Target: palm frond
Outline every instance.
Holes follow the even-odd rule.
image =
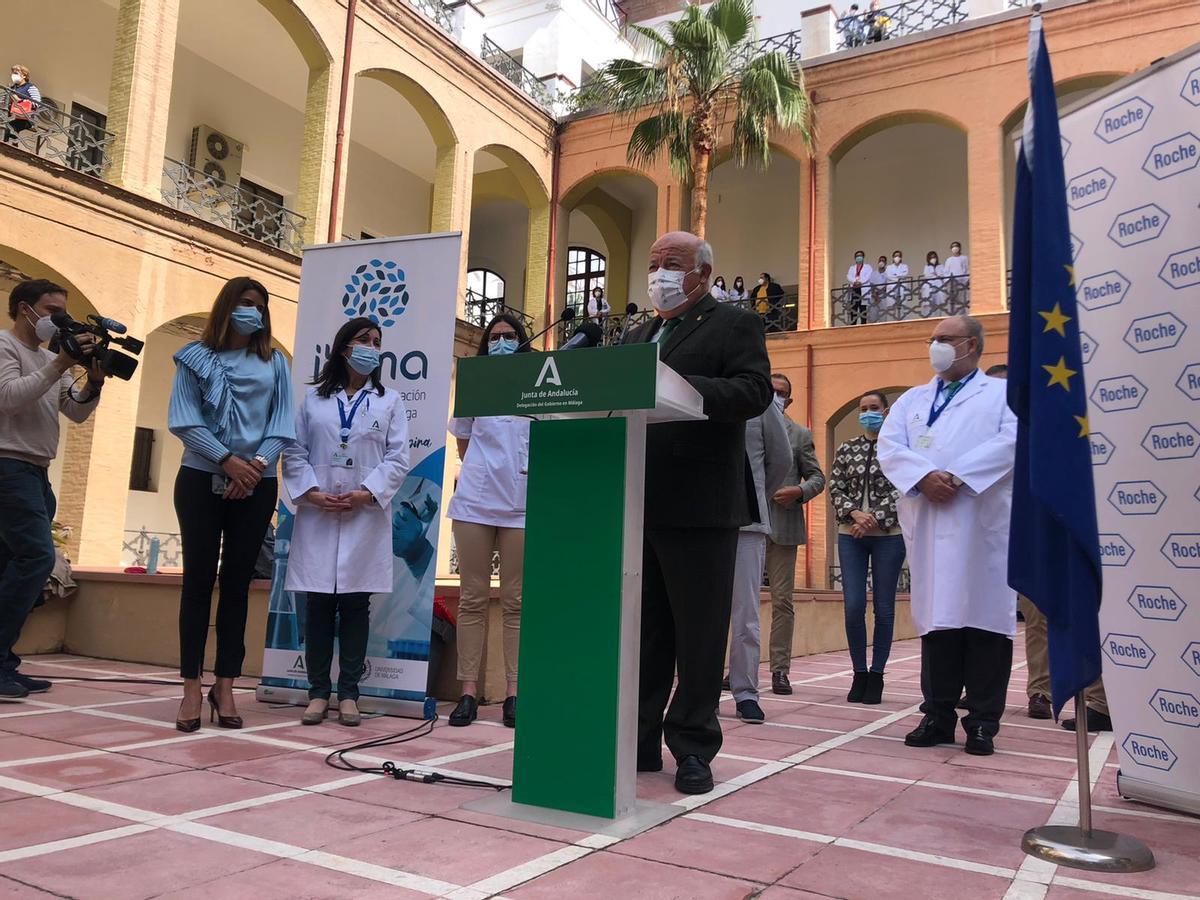
[[[752,36],[754,19],[754,9],[752,0],[717,0],[707,9],[706,18],[723,33],[729,46],[735,47]]]
[[[660,57],[671,49],[671,45],[658,30],[635,23],[628,23],[626,28],[640,38],[634,45],[640,45],[638,49],[645,49],[655,54],[656,58]]]
[[[627,148],[627,159],[633,165],[640,168],[650,168],[665,150],[671,170],[681,182],[687,183],[691,181],[690,150],[691,124],[689,119],[678,111],[666,111],[642,120],[633,128]]]
[[[663,102],[666,97],[667,83],[667,71],[661,67],[629,59],[617,59],[611,61],[595,72],[586,89],[588,96],[619,113],[628,113]]]

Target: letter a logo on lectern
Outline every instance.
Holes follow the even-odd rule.
[[[545,383],[561,387],[562,382],[553,356],[548,356],[535,383],[535,387],[540,387]]]

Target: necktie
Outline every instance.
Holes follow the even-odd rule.
[[[664,322],[660,328],[655,338],[655,342],[659,344],[665,344],[673,331],[679,324],[679,318],[674,318]]]

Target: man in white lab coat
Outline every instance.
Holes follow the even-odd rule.
[[[988,377],[977,369],[985,340],[979,321],[966,315],[941,319],[930,340],[930,361],[937,375],[930,383],[910,389],[894,405],[879,434],[878,455],[884,473],[901,494],[898,510],[907,550],[912,582],[911,616],[922,641],[922,723],[904,739],[909,746],[923,747],[955,742],[956,707],[965,686],[969,711],[963,719],[968,754],[990,755],[1005,705],[1016,626],[1016,594],[1006,584],[1016,420],[1006,403],[1005,381]]]

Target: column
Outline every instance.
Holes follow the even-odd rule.
[[[332,198],[333,175],[340,89],[340,67],[325,63],[310,67],[304,114],[304,133],[301,150],[301,164],[295,211],[305,216],[304,243],[325,242],[328,238],[330,217],[335,217],[335,234],[340,234],[340,213],[344,202],[346,162],[348,155],[351,96],[348,96],[342,157],[342,175],[338,198]]]
[[[456,313],[459,318],[464,316],[473,180],[473,151],[458,142],[439,146],[436,154],[434,182],[432,190],[430,230],[435,233],[459,230],[462,234],[458,283],[456,297]]]
[[[830,287],[829,270],[829,236],[833,199],[831,195],[833,182],[832,173],[832,163],[827,155],[821,154],[810,158],[807,165],[815,172],[816,186],[816,199],[812,221],[813,229],[811,258],[801,266],[806,288],[808,280],[807,266],[813,267],[813,281],[814,285],[812,319],[814,329],[831,326],[829,296]],[[807,234],[810,218],[806,216],[802,223],[802,233]]]
[[[971,124],[968,136],[968,177],[969,247],[963,248],[970,258],[971,313],[995,313],[1005,311],[1005,255],[1002,145],[1000,135],[994,122],[976,122]]]
[[[528,213],[528,231],[527,254],[525,273],[525,292],[524,311],[535,320],[534,330],[538,330],[545,325],[544,316],[549,263],[548,256],[549,245],[550,203],[546,199],[533,204]]]
[[[166,145],[180,0],[120,0],[110,83],[107,128],[115,133],[106,178],[111,182],[157,201],[161,199],[162,171]]]
[[[85,492],[75,490],[76,486],[85,484],[92,453],[95,422],[93,417],[82,423],[69,422],[66,426],[60,443],[62,459],[62,475],[56,491],[57,509],[55,519],[70,529],[66,550],[67,557],[74,563],[78,563],[84,511]]]

